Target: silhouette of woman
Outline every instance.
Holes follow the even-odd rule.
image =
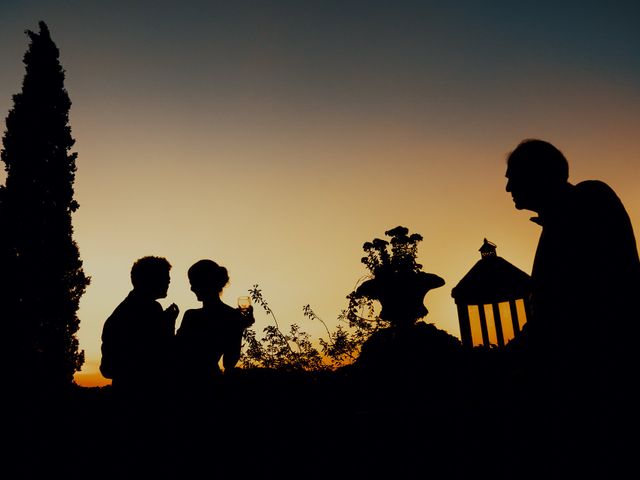
[[[228,375],[232,372],[240,358],[243,331],[255,322],[251,306],[247,313],[243,313],[237,308],[231,307],[222,301],[221,294],[224,288],[229,282],[229,276],[226,268],[209,259],[203,259],[192,265],[187,272],[193,294],[203,303],[201,308],[187,310],[184,314],[181,324],[176,333],[176,339],[178,350],[178,380],[187,395],[191,394],[208,396],[215,388],[220,386],[223,376]]]

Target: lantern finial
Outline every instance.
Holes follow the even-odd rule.
[[[490,256],[496,256],[496,245],[485,238],[483,244],[479,250],[481,254],[481,257],[484,258]]]

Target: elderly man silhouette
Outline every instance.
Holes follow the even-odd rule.
[[[573,184],[569,180],[569,165],[563,153],[551,143],[538,139],[523,140],[507,157],[506,191],[511,193],[516,209],[538,213],[531,220],[542,226],[532,270],[531,316],[516,344],[523,347],[534,387],[542,390],[532,395],[539,403],[533,409],[546,402],[554,405],[543,410],[555,422],[567,421],[576,439],[579,431],[595,417],[600,435],[619,433],[618,427],[627,420],[621,417],[634,411],[629,402],[630,385],[636,376],[634,365],[636,361],[638,322],[640,318],[637,300],[640,296],[640,264],[635,236],[630,218],[622,202],[612,188],[600,180],[588,180]],[[590,434],[582,439],[594,439]]]
[[[576,354],[585,348],[601,348],[604,341],[613,344],[624,342],[631,330],[636,327],[638,315],[634,304],[640,293],[640,262],[632,224],[623,204],[614,191],[602,181],[588,180],[573,185],[568,181],[569,169],[567,160],[555,146],[543,140],[531,139],[521,142],[508,158],[506,191],[511,193],[516,208],[531,210],[539,215],[531,219],[541,225],[542,229],[532,269],[532,316],[528,327],[537,342],[544,342],[547,353]]]

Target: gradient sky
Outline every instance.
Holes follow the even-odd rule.
[[[555,143],[570,160],[570,182],[595,178],[607,181],[624,201],[637,233],[640,228],[640,30],[638,1],[439,2],[431,1],[49,1],[1,0],[0,15],[0,115],[6,118],[24,75],[23,55],[29,45],[24,29],[37,30],[40,19],[46,22],[59,49],[72,105],[70,120],[79,160],[75,188],[80,207],[72,220],[85,271],[93,279],[81,301],[79,339],[87,357],[78,383],[95,384],[103,322],[130,289],[129,272],[132,262],[145,254],[166,256],[173,265],[169,296],[162,303],[176,302],[183,312],[199,305],[189,288],[185,272],[197,259],[210,258],[229,268],[231,281],[222,298],[231,305],[257,283],[284,330],[294,322],[317,339],[325,334],[323,326],[303,317],[301,308],[308,303],[331,328],[347,302],[345,297],[367,271],[360,261],[363,243],[400,224],[423,236],[418,255],[425,270],[443,276],[447,285],[426,294],[427,321],[459,337],[459,327],[451,290],[479,258],[483,237],[497,244],[497,254],[529,273],[540,228],[528,220],[530,212],[515,210],[505,187],[505,157],[525,137],[539,137]],[[255,329],[259,332],[271,319],[257,308]]]

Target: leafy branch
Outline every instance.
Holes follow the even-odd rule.
[[[330,330],[325,321],[317,315],[309,304],[303,306],[303,317],[322,323],[327,335],[327,339],[319,338],[321,352],[314,347],[309,334],[301,330],[298,324],[292,324],[288,333],[282,332],[274,313],[265,299],[258,284],[248,291],[254,302],[261,307],[273,320],[274,324],[266,326],[263,330],[264,336],[259,341],[254,330],[250,329],[245,330],[243,352],[240,363],[243,368],[268,368],[288,370],[319,370],[334,369],[351,363],[357,359],[362,345],[374,332],[389,325],[377,316],[371,299],[357,298],[353,292],[347,296],[349,303],[348,307],[339,314],[338,320],[347,325],[338,325],[334,331]]]
[[[246,329],[243,337],[244,343],[243,354],[240,361],[240,365],[245,368],[260,367],[287,370],[320,370],[324,368],[321,354],[313,347],[309,334],[300,330],[297,324],[291,325],[289,332],[285,334],[281,330],[275,315],[264,298],[258,285],[254,285],[249,291],[254,302],[262,307],[267,314],[273,319],[274,325],[269,325],[263,329],[264,336],[261,340],[257,340],[255,330]],[[290,346],[295,345],[296,351]]]

